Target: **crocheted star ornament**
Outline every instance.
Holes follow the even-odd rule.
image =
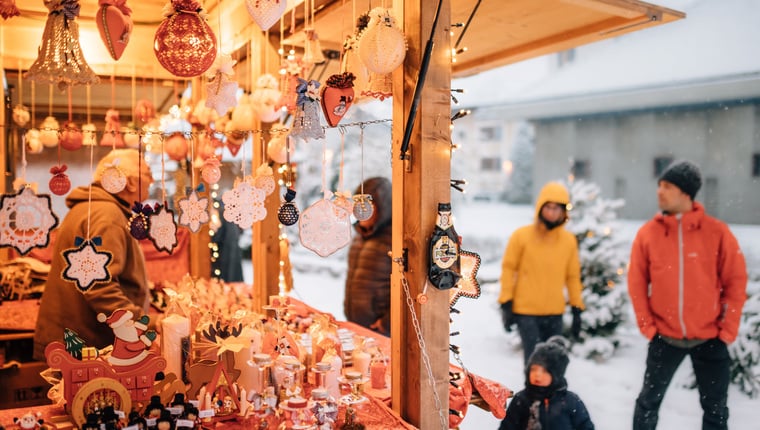
[[[50,231],[58,225],[58,218],[52,211],[50,195],[44,194],[37,195],[30,186],[24,186],[16,194],[4,194],[0,199],[0,247],[11,247],[23,255],[36,247],[45,248],[49,243]]]
[[[101,245],[101,237],[95,237],[88,241],[78,236],[75,241],[76,248],[70,248],[62,252],[63,257],[66,262],[66,266],[62,273],[62,278],[68,281],[75,282],[78,289],[82,292],[88,291],[95,283],[102,282],[108,282],[112,279],[110,273],[107,267],[112,260],[112,253],[105,251],[98,251],[96,247]]]
[[[149,225],[148,234],[149,238],[157,250],[161,251],[165,251],[171,254],[178,242],[176,234],[177,230],[177,226],[174,220],[173,210],[167,209],[165,204],[156,212],[149,216]]]
[[[199,196],[194,190],[185,197],[179,200],[178,203],[180,209],[179,224],[188,228],[191,232],[195,233],[199,230],[201,225],[209,222],[208,206],[209,202],[208,198]]]

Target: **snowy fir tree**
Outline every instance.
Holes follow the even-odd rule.
[[[509,155],[512,166],[509,186],[506,197],[508,202],[518,204],[530,204],[532,197],[531,192],[533,184],[532,179],[532,175],[533,159],[535,150],[534,139],[534,130],[531,124],[527,122],[524,122],[519,125],[515,140]]]
[[[617,210],[624,205],[623,199],[606,199],[601,197],[601,190],[597,184],[585,181],[571,179],[566,184],[570,193],[572,207],[569,212],[570,220],[567,225],[568,230],[575,234],[579,244],[579,253],[581,264],[581,278],[584,289],[582,294],[586,308],[582,315],[582,342],[573,349],[579,354],[589,358],[604,359],[611,357],[617,344],[615,331],[625,319],[628,311],[626,290],[619,287],[628,258],[628,249],[625,243],[615,238]]]
[[[760,396],[760,273],[751,274],[747,290],[748,299],[744,306],[739,332],[736,341],[729,345],[729,354],[732,360],[731,369],[731,381],[738,385],[741,391],[754,398]]]
[[[64,343],[66,351],[75,358],[81,360],[82,356],[82,350],[85,345],[84,340],[74,331],[65,327],[64,332]]]

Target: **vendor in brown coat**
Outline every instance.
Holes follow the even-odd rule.
[[[41,301],[34,338],[34,360],[44,360],[44,349],[51,341],[63,341],[64,327],[73,330],[90,346],[103,348],[114,343],[114,334],[112,328],[98,321],[97,316],[100,312],[109,315],[118,308],[130,311],[137,317],[148,313],[149,293],[144,256],[137,240],[131,236],[127,226],[132,203],[148,196],[148,188],[152,182],[151,171],[145,162],[139,162],[138,150],[120,149],[109,153],[98,163],[91,194],[91,206],[87,203],[90,199],[89,186],[78,187],[67,196],[66,203],[70,209],[57,231],[49,275]],[[100,237],[103,242],[98,251],[109,251],[113,257],[107,268],[111,276],[110,281],[96,283],[85,292],[80,291],[75,282],[64,280],[61,274],[67,265],[62,255],[63,251],[76,247],[75,239],[88,237],[88,211],[89,215],[89,238]],[[114,164],[117,158],[118,167],[127,178],[125,189],[113,195],[101,187],[101,180],[104,171]]]
[[[345,315],[348,320],[386,335],[390,333],[390,282],[392,261],[388,254],[391,250],[392,242],[392,186],[388,179],[381,177],[375,177],[365,180],[363,187],[363,192],[372,196],[374,211],[369,219],[353,224],[356,231],[348,255],[348,270],[346,280],[344,308]],[[361,193],[360,186],[355,193]]]

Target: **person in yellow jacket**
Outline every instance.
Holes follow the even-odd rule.
[[[522,342],[526,364],[537,343],[547,341],[551,336],[562,334],[563,318],[568,299],[573,311],[572,335],[577,338],[580,332],[580,315],[584,307],[581,295],[580,265],[577,238],[562,226],[568,221],[567,206],[570,202],[568,190],[560,182],[549,182],[540,191],[536,204],[535,223],[518,228],[509,239],[502,261],[501,290],[498,300],[505,330],[510,331],[515,323]]]

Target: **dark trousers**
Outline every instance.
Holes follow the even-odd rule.
[[[514,319],[517,325],[523,348],[524,354],[524,362],[526,365],[530,356],[538,343],[546,341],[552,336],[561,334],[563,325],[562,315],[536,316],[515,314]]]
[[[729,382],[730,359],[726,344],[716,338],[691,348],[681,348],[668,344],[658,335],[649,344],[643,387],[636,401],[633,423],[633,430],[655,429],[658,421],[658,412],[665,393],[676,370],[687,354],[690,356],[700,396],[700,403],[703,410],[702,430],[726,429],[728,420],[727,393]]]

